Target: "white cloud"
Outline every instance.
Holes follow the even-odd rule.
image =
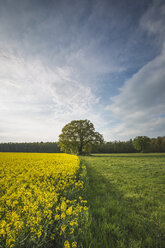
[[[133,19],[134,13],[128,11],[124,3],[119,3],[119,8],[112,5],[107,1],[103,2],[89,3],[89,1],[75,2],[71,5],[65,1],[51,2],[49,6],[43,1],[39,5],[31,1],[20,1],[16,4],[6,0],[0,11],[0,92],[0,141],[13,141],[57,140],[62,127],[68,122],[74,119],[90,119],[95,125],[97,130],[105,133],[105,138],[122,139],[128,138],[141,133],[155,135],[163,133],[164,93],[164,74],[165,56],[163,47],[164,39],[164,7],[160,8],[156,1],[141,19],[140,28],[137,27]],[[120,86],[120,77],[123,72],[124,79],[128,69],[136,70],[150,58],[154,53],[147,50],[146,54],[141,54],[148,43],[143,47],[143,30],[149,35],[157,37],[154,41],[158,43],[160,55],[145,66],[121,87],[119,95],[111,98],[112,104],[106,108],[111,111],[111,117],[108,118],[103,106],[109,95],[116,91],[116,84]],[[105,96],[99,94],[104,92]]]
[[[18,57],[11,53],[3,51],[0,58],[0,83],[1,87],[0,94],[0,113],[1,119],[0,136],[2,141],[9,141],[13,139],[18,140],[56,140],[62,127],[69,121],[73,119],[87,118],[89,115],[95,117],[92,111],[93,105],[98,103],[98,99],[92,93],[89,87],[85,86],[78,82],[72,79],[72,69],[68,67],[58,67],[53,71],[43,65],[40,61],[36,60],[28,61],[21,57]]]
[[[84,20],[85,29],[81,28],[78,21],[80,12],[83,15],[86,4],[80,8],[76,4],[74,18],[71,18],[73,11],[72,7],[68,5],[67,11],[63,4],[53,8],[45,10],[45,6],[40,5],[36,6],[31,2],[25,4],[21,2],[18,6],[7,1],[0,10],[0,31],[1,35],[0,44],[0,107],[0,141],[43,140],[57,140],[62,127],[68,122],[74,119],[90,119],[98,129],[103,121],[100,114],[96,109],[100,98],[94,95],[93,90],[97,88],[95,76],[112,70],[116,70],[115,63],[108,64],[104,61],[105,55],[95,54],[98,50],[99,44],[98,39],[92,38],[88,25],[88,21]]]
[[[133,138],[138,135],[147,135],[153,137],[160,135],[165,135],[165,69],[165,34],[160,30],[164,30],[163,20],[164,16],[162,9],[165,10],[165,5],[161,6],[156,4],[155,6],[152,6],[142,18],[141,22],[141,26],[147,30],[147,32],[152,33],[157,36],[157,41],[159,38],[163,39],[162,48],[160,54],[154,59],[144,66],[135,74],[128,80],[125,83],[120,89],[119,94],[111,98],[112,103],[106,107],[106,110],[109,110],[118,121],[118,124],[110,132],[105,130],[105,134],[108,138],[112,137],[111,132],[113,134],[113,139],[126,139]],[[162,13],[159,15],[157,14]]]
[[[112,112],[114,117],[118,119],[121,123],[116,126],[112,131],[115,137],[126,139],[139,135],[147,135],[151,136],[165,135],[165,128],[164,130],[165,122],[165,80],[165,50],[163,50],[161,55],[146,65],[137,73],[133,77],[127,81],[121,89],[119,95],[111,98],[113,103],[105,108]]]

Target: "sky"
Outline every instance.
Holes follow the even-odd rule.
[[[145,135],[150,137],[165,136],[165,4],[164,0],[87,0],[0,0],[0,142],[18,142],[57,141],[63,127],[72,120],[88,119],[94,124],[96,131],[102,133],[106,141],[123,140],[128,140],[137,136]]]

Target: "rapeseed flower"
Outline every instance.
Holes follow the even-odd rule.
[[[77,242],[75,241],[76,242],[72,242],[72,247],[75,248],[77,247]]]
[[[76,175],[80,169],[80,162],[78,156],[63,154],[51,154],[9,153],[1,154],[0,153],[1,167],[0,187],[1,191],[0,206],[0,236],[6,243],[6,248],[10,247],[19,246],[19,241],[23,245],[24,240],[28,238],[31,245],[34,246],[36,238],[38,243],[47,238],[56,239],[57,234],[63,239],[67,239],[64,243],[64,248],[70,248],[69,240],[73,240],[73,232],[79,228],[79,218],[82,218],[83,211],[87,211],[86,202],[82,198],[77,195],[85,185],[80,178],[76,176]],[[77,247],[77,241],[71,243],[71,247]],[[72,196],[70,199],[67,192],[72,192]],[[52,235],[50,230],[54,230]],[[21,234],[22,239],[18,236]],[[76,193],[74,198],[74,192]]]
[[[64,247],[66,248],[70,248],[70,244],[68,240],[67,239],[64,243]]]
[[[69,215],[73,214],[72,213],[73,206],[72,208],[72,206],[70,207],[66,210],[66,214]]]

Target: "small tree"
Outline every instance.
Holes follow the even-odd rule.
[[[62,132],[59,136],[59,139],[58,144],[62,151],[69,153],[72,153],[80,155],[87,153],[89,154],[91,151],[92,147],[96,146],[104,142],[103,137],[102,135],[95,131],[94,125],[88,120],[74,120],[69,123],[63,127]]]
[[[148,146],[150,142],[150,138],[146,136],[138,136],[134,139],[133,143],[134,147],[137,151],[144,152]]]

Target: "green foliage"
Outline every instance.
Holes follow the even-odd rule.
[[[134,139],[133,144],[134,146],[137,151],[144,152],[147,147],[148,147],[150,142],[150,138],[146,136],[138,136]]]
[[[165,135],[164,137],[160,137],[154,138],[151,139],[149,148],[147,148],[147,152],[165,152]]]
[[[15,143],[11,142],[9,143],[0,143],[0,152],[29,152],[46,153],[59,153],[61,152],[56,142],[42,142],[24,143]]]
[[[72,121],[63,127],[61,135],[60,133],[59,138],[58,144],[61,150],[68,153],[79,154],[89,154],[91,151],[92,147],[95,147],[104,142],[103,137],[103,136],[97,132],[95,132],[95,129],[93,124],[88,120],[74,120]]]
[[[164,185],[165,179],[165,154],[146,154],[137,153],[135,154],[100,154],[89,156],[84,156],[80,159],[85,163],[87,168],[88,182],[89,186],[87,192],[87,199],[89,206],[90,231],[88,233],[84,238],[84,247],[98,248],[102,247],[107,248],[165,248],[165,189]]]
[[[135,153],[136,151],[133,145],[132,139],[128,140],[130,141],[119,141],[105,142],[97,147],[97,149],[92,149],[92,153]]]

